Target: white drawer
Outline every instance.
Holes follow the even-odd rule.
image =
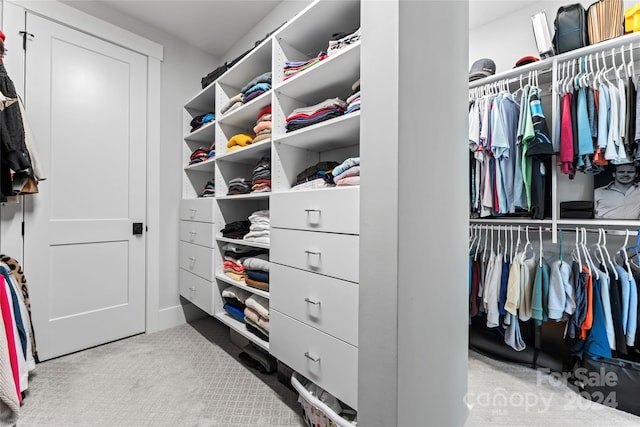
[[[215,198],[211,197],[205,197],[207,198],[187,199],[181,200],[179,218],[182,220],[206,222],[214,222],[214,208]]]
[[[213,315],[213,301],[212,294],[213,284],[208,281],[181,268],[179,270],[179,279],[180,295],[210,315]]]
[[[357,366],[358,352],[357,348],[297,321],[275,310],[270,311],[270,353],[298,372],[352,407],[357,410],[357,390],[358,370]]]
[[[355,282],[359,282],[359,236],[272,228],[271,230],[270,259],[273,262],[325,275]]]
[[[357,347],[358,343],[358,284],[312,273],[276,264],[271,264],[270,271],[270,281],[278,285],[270,290],[270,307],[288,315],[308,325],[312,326],[351,344]]]
[[[179,239],[182,241],[196,244],[212,248],[214,245],[215,240],[214,235],[214,225],[210,223],[181,220],[179,227]]]
[[[184,242],[179,242],[179,267],[199,276],[209,281],[213,281],[214,275],[213,261],[214,253],[214,249]]]
[[[270,198],[270,214],[272,227],[354,234],[359,234],[359,187],[320,190],[296,191],[273,193]]]

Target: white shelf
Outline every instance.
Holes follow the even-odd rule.
[[[238,163],[253,164],[263,155],[270,151],[271,144],[271,140],[264,140],[254,144],[250,144],[244,147],[231,151],[231,152],[218,155],[216,159],[221,162],[225,161]]]
[[[250,126],[248,134],[256,123],[258,114],[262,109],[271,104],[271,100],[272,90],[269,90],[241,106],[223,115],[216,120],[222,125],[227,125],[235,127],[243,127]]]
[[[522,224],[545,225],[552,225],[553,221],[550,219],[546,219],[540,220],[529,218],[514,218],[510,217],[498,218],[499,217],[493,218],[477,218],[468,220],[470,223],[489,224]]]
[[[360,126],[360,110],[351,113],[284,134],[272,135],[272,139],[276,143],[289,145],[297,147],[316,151],[320,150],[325,151],[337,148],[342,148],[359,144]]]
[[[269,292],[265,291],[246,285],[244,282],[235,280],[223,273],[219,274],[216,274],[216,278],[222,281],[239,288],[243,289],[247,291],[261,296],[265,298],[269,299]]]
[[[314,104],[318,93],[329,94],[333,97],[339,97],[344,100],[353,92],[351,86],[360,77],[360,41],[321,61],[317,64],[284,81],[274,88],[276,92],[309,104]]]
[[[184,106],[185,110],[193,117],[202,114],[215,111],[215,84],[212,83],[192,97]]]
[[[238,321],[225,311],[214,313],[214,317],[216,318],[229,327],[250,341],[256,344],[260,347],[268,351],[269,349],[269,342],[262,339],[256,335],[248,331],[245,323]]]
[[[240,239],[234,239],[222,237],[216,237],[216,241],[231,243],[245,246],[258,248],[265,249],[269,249],[270,245],[269,244],[254,242],[249,241]]]
[[[210,158],[208,160],[188,165],[184,167],[185,172],[186,171],[194,171],[213,172],[215,167],[215,158]]]
[[[215,139],[215,120],[205,124],[196,130],[184,136],[185,142],[192,143],[196,143],[203,144],[209,147],[212,145]]]
[[[632,230],[636,230],[640,228],[640,220],[623,220],[601,219],[558,219],[555,223],[559,226],[578,226],[590,228],[601,228],[614,227],[618,228],[622,227],[626,227]]]
[[[228,195],[216,196],[216,200],[224,201],[233,200],[255,200],[268,199],[271,192],[262,192],[260,193],[253,193],[234,195]]]

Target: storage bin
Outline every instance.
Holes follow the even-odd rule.
[[[353,420],[348,420],[333,410],[330,406],[308,391],[303,384],[301,379],[294,372],[291,377],[291,383],[296,391],[299,393],[299,401],[301,405],[303,413],[303,418],[307,427],[331,427],[335,426],[344,427],[352,427],[357,425],[355,418],[355,412],[346,414],[347,411],[341,415],[348,416]]]
[[[640,30],[640,4],[631,7],[625,10],[625,16],[624,14],[625,22],[625,33],[636,32]]]

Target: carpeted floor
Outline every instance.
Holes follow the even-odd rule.
[[[44,426],[77,427],[100,426],[196,426],[200,427],[225,426],[303,426],[296,394],[278,382],[276,374],[267,375],[246,367],[237,357],[241,350],[229,341],[229,329],[211,317],[156,333],[140,335],[38,364],[30,379],[28,393],[20,413],[17,427]]]
[[[276,374],[266,375],[245,366],[237,357],[241,350],[230,342],[228,328],[212,318],[205,318],[192,323],[151,334],[137,336],[38,364],[30,379],[28,394],[21,409],[18,427],[44,426],[49,427],[81,427],[98,426],[245,427],[304,426],[296,394],[278,382]],[[465,426],[640,426],[640,418],[581,398],[567,386],[554,384],[545,373],[514,364],[497,361],[469,351],[468,400],[471,409]]]

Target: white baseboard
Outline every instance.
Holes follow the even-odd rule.
[[[158,311],[158,330],[164,330],[173,327],[208,316],[209,315],[191,303],[187,303],[183,305],[178,305],[161,309]]]

